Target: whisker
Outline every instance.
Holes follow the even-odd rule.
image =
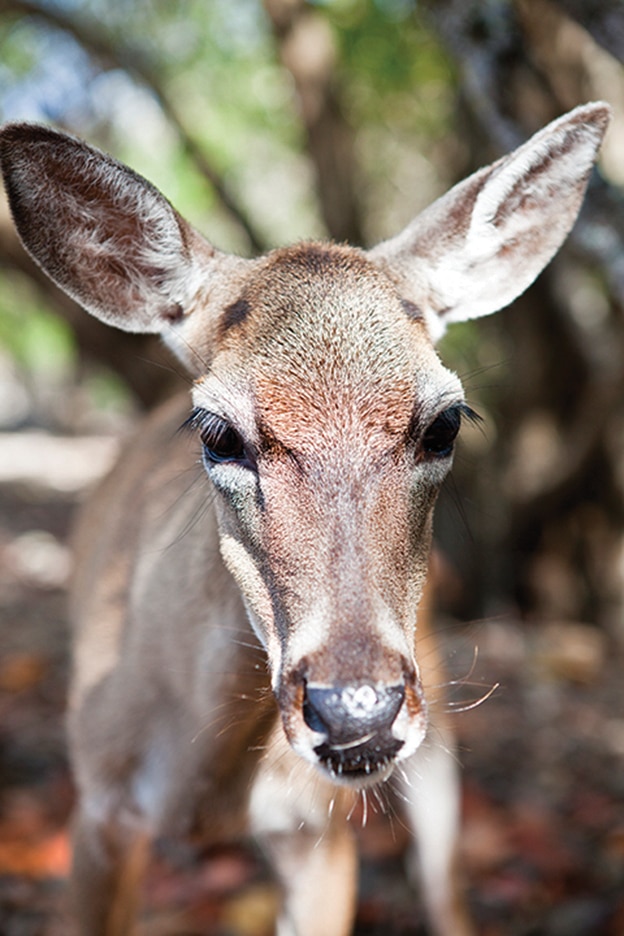
[[[202,725],[191,739],[191,744],[195,744],[200,737],[212,728],[213,728],[216,723],[220,717],[224,717],[224,713],[223,715],[217,716],[210,721],[203,725]],[[224,703],[216,708],[226,708],[228,703]]]
[[[342,751],[354,748],[370,740],[375,736],[375,732],[371,732],[366,735],[360,737],[353,741],[342,744],[331,744],[331,751]],[[369,764],[366,764],[367,768],[371,768]]]
[[[367,791],[365,788],[360,791],[361,793],[363,809],[362,812],[362,828],[366,827],[368,815],[368,804]]]
[[[468,685],[477,685],[476,683],[472,683],[469,681],[475,671],[478,659],[479,649],[476,644],[473,650],[473,659],[465,677],[458,677],[451,679],[439,684],[431,684],[427,687],[429,691],[441,689],[460,687]]]
[[[387,815],[386,811],[387,803],[384,799],[379,785],[372,788],[372,794],[376,800],[380,807],[381,811],[383,815]]]
[[[400,775],[407,786],[413,789],[413,785],[403,765],[398,764],[396,768],[397,771]]]
[[[470,711],[478,707],[490,698],[500,687],[500,683],[497,682],[490,687],[482,696],[474,700],[465,703],[459,702],[448,702],[447,705],[448,710],[454,713],[460,713]]]
[[[358,800],[359,796],[358,793],[355,794],[353,803],[348,813],[346,818],[347,822],[351,821],[356,808],[358,804]]]
[[[412,804],[410,799],[398,786],[393,789],[393,794],[399,799],[406,804],[408,805]],[[407,828],[403,822],[401,822],[404,828]]]
[[[209,364],[199,353],[186,339],[179,330],[174,328],[170,323],[166,324],[172,336],[174,345],[177,343],[183,344],[190,353],[191,359],[196,361],[200,366],[201,370],[205,372],[209,371]]]
[[[177,367],[175,359],[172,362],[158,361],[140,354],[135,358],[143,363],[164,371],[169,374],[173,374],[190,387],[193,385],[193,381],[189,374],[182,368]]]
[[[511,359],[504,359],[492,362],[472,369],[468,371],[459,373],[460,378],[463,385],[472,392],[484,390],[500,389],[500,383],[488,384],[481,384],[477,385],[473,383],[474,378],[479,377],[493,371],[500,370],[503,374],[508,368]]]

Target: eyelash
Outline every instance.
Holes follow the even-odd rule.
[[[199,408],[195,408],[185,423],[184,427],[197,431],[202,442],[204,458],[214,464],[229,462],[242,464],[250,462],[245,446],[244,441],[238,432],[222,417]]]
[[[481,417],[466,404],[461,403],[452,406],[442,412],[431,422],[423,434],[421,441],[421,450],[428,456],[441,459],[449,457],[453,451],[455,442],[461,426],[462,417],[474,423],[481,422]]]

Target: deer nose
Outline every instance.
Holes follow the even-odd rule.
[[[402,743],[392,736],[391,728],[405,700],[405,688],[403,684],[389,686],[366,684],[329,687],[310,684],[305,685],[303,709],[304,720],[311,729],[325,736],[323,748],[330,748],[335,751],[361,747],[382,752],[386,756],[397,751]]]
[[[321,687],[310,684],[306,686],[303,712],[306,723],[314,730],[326,735],[328,743],[335,745],[353,742],[368,734],[388,730],[392,725],[403,703],[405,696],[405,690],[403,684],[387,687],[379,687],[368,684],[340,687]]]

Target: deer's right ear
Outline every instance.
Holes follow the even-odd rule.
[[[429,207],[398,236],[375,247],[368,255],[392,277],[404,298],[410,301],[426,319],[432,339],[437,341],[449,323],[485,316],[509,304],[529,286],[561,245],[577,217],[593,164],[610,119],[609,105],[599,102],[580,106],[547,126],[515,151],[466,179]]]
[[[39,125],[7,124],[0,132],[0,162],[16,227],[28,252],[57,284],[95,316],[128,332],[168,332],[168,326],[183,321],[199,291],[210,291],[211,281],[228,275],[232,265],[246,262],[217,252],[200,237],[149,182],[109,156],[72,137]]]

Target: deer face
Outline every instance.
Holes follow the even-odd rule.
[[[448,470],[464,404],[460,381],[440,364],[423,323],[401,299],[391,281],[362,254],[347,247],[306,245],[271,254],[242,287],[240,297],[223,313],[218,348],[208,373],[195,384],[193,420],[203,443],[205,468],[217,491],[222,553],[244,596],[254,627],[267,649],[273,685],[288,738],[298,752],[344,782],[362,782],[387,774],[395,760],[412,754],[425,734],[426,710],[414,655],[416,612],[426,573],[433,507],[439,487]]]

